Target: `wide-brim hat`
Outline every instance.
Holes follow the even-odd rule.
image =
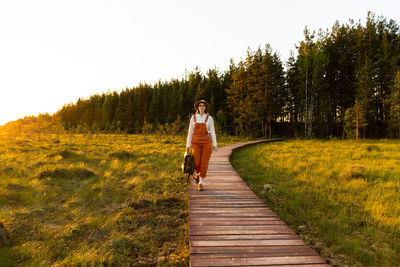
[[[210,104],[204,100],[200,100],[194,103],[194,109],[196,110],[198,109],[198,105],[201,103],[204,103],[206,106],[206,110],[209,111],[210,109]]]

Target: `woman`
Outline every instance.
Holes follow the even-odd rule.
[[[208,113],[210,106],[205,100],[198,100],[194,105],[196,112],[191,118],[188,132],[186,148],[188,154],[190,151],[190,147],[192,146],[195,165],[195,171],[193,177],[198,185],[198,190],[201,191],[203,190],[202,183],[203,185],[203,180],[206,176],[208,167],[208,163],[211,155],[211,140],[215,151],[218,150],[215,131],[214,127],[214,123],[212,117]]]

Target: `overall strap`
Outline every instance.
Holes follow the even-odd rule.
[[[194,119],[194,123],[196,123],[196,113],[193,115]]]
[[[208,112],[205,120],[205,124],[206,123],[209,117],[209,116]]]

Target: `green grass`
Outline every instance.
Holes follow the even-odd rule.
[[[289,140],[246,147],[234,151],[231,160],[234,167],[249,185],[252,190],[297,233],[324,258],[333,266],[398,266],[400,259],[400,140],[363,140],[357,143],[349,140],[320,141],[316,140]]]
[[[40,143],[36,138],[32,140],[0,138],[0,266],[181,266],[187,266],[189,262],[188,223],[188,194],[185,176],[181,172],[180,167],[185,149],[185,137],[181,136],[171,137],[128,135],[100,135],[96,137],[78,135],[73,137],[62,135],[59,139],[47,136]],[[244,139],[229,137],[219,137],[219,146],[242,141]]]

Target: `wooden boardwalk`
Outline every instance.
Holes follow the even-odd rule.
[[[267,140],[255,141],[236,144],[219,148],[218,152],[213,152],[210,160],[208,172],[204,184],[204,191],[198,191],[193,179],[189,191],[189,214],[190,262],[191,266],[320,266],[328,266],[322,258],[299,238],[293,231],[270,210],[262,200],[252,192],[230,164],[229,158],[234,148],[255,143],[266,142]]]

